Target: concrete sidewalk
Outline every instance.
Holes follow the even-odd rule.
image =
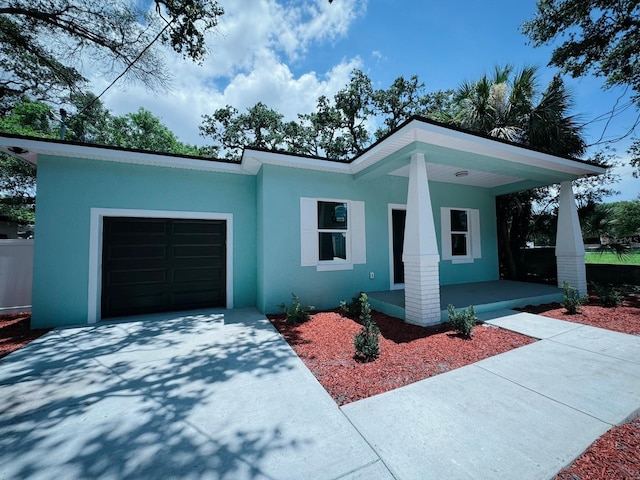
[[[265,317],[252,309],[159,316],[95,326],[55,330],[0,361],[0,478],[5,479],[157,479],[412,479],[549,479],[609,428],[633,416],[640,407],[640,338],[539,316],[507,311],[482,316],[489,323],[535,336],[541,341],[432,378],[339,408]]]
[[[611,427],[624,422],[640,413],[640,337],[508,310],[480,316],[488,323],[535,337],[541,341],[402,388],[344,406],[342,410],[375,450],[397,479],[526,479],[537,480],[551,478]]]

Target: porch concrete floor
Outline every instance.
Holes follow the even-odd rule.
[[[561,301],[563,297],[562,290],[556,286],[505,280],[487,282],[480,282],[441,286],[440,295],[441,319],[447,320],[447,306],[451,304],[458,308],[465,308],[473,304],[476,313],[483,313],[501,310]],[[390,291],[381,291],[367,292],[371,308],[392,316],[404,319],[404,290],[392,290]]]

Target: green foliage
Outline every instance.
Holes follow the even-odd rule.
[[[637,60],[637,53],[640,49],[640,38],[637,20],[640,16],[640,4],[635,0],[620,0],[613,2],[606,0],[546,0],[537,2],[537,11],[532,19],[523,24],[522,30],[533,42],[535,46],[554,44],[554,49],[550,64],[558,67],[576,77],[581,77],[593,73],[597,76],[605,77],[607,88],[615,85],[630,86],[635,93],[634,99],[640,106],[640,65]]]
[[[580,296],[579,292],[573,287],[572,287],[565,281],[563,284],[563,301],[561,304],[565,309],[567,313],[571,315],[579,313],[581,305],[585,304],[588,298],[587,296]]]
[[[479,319],[476,317],[474,308],[472,305],[467,309],[456,311],[453,305],[449,303],[448,310],[449,322],[453,329],[455,330],[467,339],[471,339],[473,330]]]
[[[371,311],[366,293],[361,293],[359,298],[360,306],[360,319],[362,323],[362,328],[354,337],[355,358],[364,362],[369,362],[375,360],[380,354],[379,336],[380,332],[379,328],[371,318]]]
[[[622,298],[612,286],[603,284],[594,283],[590,286],[592,286],[593,293],[599,298],[603,306],[609,308],[616,307],[622,302]]]
[[[422,115],[443,121],[452,119],[452,91],[424,92],[424,86],[415,75],[407,79],[399,76],[388,89],[373,90],[370,78],[357,68],[352,73],[348,84],[337,92],[332,98],[323,95],[318,98],[314,112],[298,115],[297,121],[283,122],[283,115],[261,103],[255,105],[244,113],[229,105],[203,117],[203,122],[199,128],[201,135],[214,141],[210,148],[238,161],[244,147],[250,147],[285,151],[340,160],[346,160],[364,150],[372,140],[366,127],[374,116],[385,124],[374,133],[377,140],[413,115]]]
[[[623,201],[610,204],[614,212],[613,217],[614,227],[613,231],[616,238],[625,238],[629,237],[640,236],[640,200],[635,200],[631,201]]]
[[[242,114],[235,108],[229,105],[216,111],[211,115],[203,115],[203,121],[200,127],[200,136],[209,137],[215,142],[215,147],[223,149],[229,158],[239,161],[243,147],[250,147],[274,150],[283,148],[284,132],[283,115],[259,102]]]
[[[344,299],[340,301],[340,307],[341,311],[351,318],[355,319],[359,319],[362,314],[362,305],[360,297],[362,295],[362,291],[358,296],[352,297],[351,302],[347,303]]]
[[[476,81],[464,82],[456,91],[454,97],[455,123],[462,127],[499,138],[520,143],[557,155],[579,155],[583,153],[586,145],[581,136],[581,130],[574,116],[570,114],[571,98],[560,78],[554,78],[543,92],[538,87],[538,73],[536,67],[525,67],[517,71],[510,65],[496,66],[490,75],[484,75]],[[532,206],[535,202],[550,196],[550,192],[543,188],[496,197],[499,251],[506,278],[517,279],[523,274],[524,260],[520,253],[534,230],[531,226],[535,223]]]
[[[0,80],[0,111],[4,112],[13,106],[22,95],[50,101],[58,101],[69,93],[83,87],[87,80],[78,72],[79,58],[97,74],[109,76],[114,72],[125,72],[126,79],[141,82],[151,88],[166,87],[171,79],[159,47],[164,44],[184,57],[200,63],[206,55],[205,35],[214,30],[223,11],[215,0],[156,0],[154,9],[143,2],[107,2],[96,0],[14,0],[3,5],[0,18],[0,69],[4,74]]]
[[[198,155],[198,149],[178,141],[174,133],[162,123],[160,119],[147,110],[141,107],[136,113],[129,113],[119,117],[108,117],[101,136],[101,141],[108,145],[159,152],[179,154]]]
[[[308,321],[310,317],[309,312],[315,309],[313,306],[302,306],[298,297],[298,296],[292,293],[292,304],[290,307],[283,303],[278,306],[286,313],[286,324],[297,324],[302,323]]]

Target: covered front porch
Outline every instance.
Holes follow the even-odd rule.
[[[473,304],[476,313],[482,313],[505,309],[562,301],[563,297],[562,289],[551,285],[540,284],[502,280],[494,281],[440,286],[440,315],[443,322],[448,320],[447,307],[450,303],[457,308],[466,308]],[[371,308],[391,316],[405,320],[405,290],[400,290],[367,292]]]

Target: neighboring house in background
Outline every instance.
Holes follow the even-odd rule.
[[[570,182],[576,178],[604,173],[604,169],[582,161],[559,157],[414,117],[349,162],[337,161],[246,148],[239,163],[4,135],[0,136],[0,149],[38,165],[38,186],[32,317],[34,327],[95,322],[107,318],[161,311],[216,307],[231,308],[254,307],[265,313],[278,311],[277,305],[289,299],[292,291],[317,308],[332,308],[360,291],[405,289],[405,321],[428,326],[441,321],[440,286],[499,280],[495,204],[495,196],[561,182],[557,254],[559,282],[565,280],[585,293],[584,250]]]

